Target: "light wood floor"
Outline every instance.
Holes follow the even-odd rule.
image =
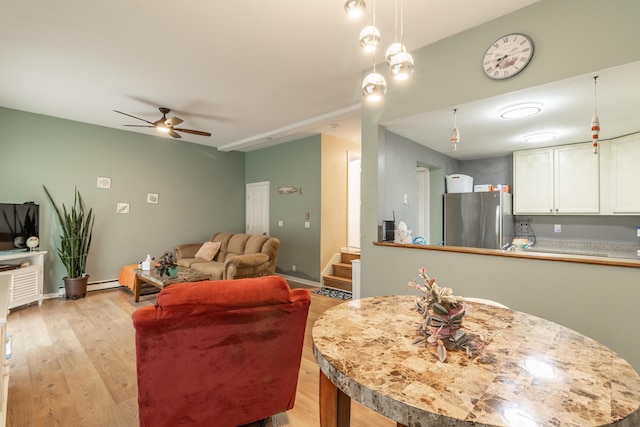
[[[75,300],[54,299],[45,301],[41,306],[34,304],[12,310],[8,318],[8,333],[13,335],[13,352],[10,363],[7,425],[15,427],[38,426],[137,426],[137,393],[134,336],[131,315],[137,308],[155,303],[155,295],[142,296],[139,303],[134,303],[131,291],[123,288],[88,293],[86,298]],[[341,301],[313,294],[308,320],[295,407],[286,413],[288,427],[318,427],[318,382],[319,370],[312,353],[311,338],[312,325],[320,314]],[[355,427],[395,427],[396,423],[358,404],[353,401],[351,423]]]

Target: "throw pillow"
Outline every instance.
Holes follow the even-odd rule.
[[[219,250],[222,242],[205,242],[198,251],[194,258],[203,259],[207,261],[211,261],[215,257]]]

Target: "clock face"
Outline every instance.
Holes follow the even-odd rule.
[[[507,79],[516,75],[526,67],[532,58],[534,48],[532,40],[524,34],[515,33],[503,36],[490,45],[484,55],[483,62],[483,68],[486,75],[491,78],[497,80]]]

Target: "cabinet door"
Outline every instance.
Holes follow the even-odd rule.
[[[621,138],[611,142],[611,159],[612,185],[612,209],[613,213],[629,214],[640,214],[640,191],[638,188],[640,181],[640,168],[638,162],[640,158],[640,135],[632,135],[632,136]]]
[[[554,175],[553,166],[553,149],[534,149],[514,152],[514,214],[549,214],[553,213],[553,179]]]
[[[555,186],[554,190],[555,196],[555,213],[566,214],[599,214],[599,155],[594,154],[590,143],[559,147],[554,149],[555,155]]]

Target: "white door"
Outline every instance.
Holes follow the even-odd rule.
[[[360,201],[361,163],[360,154],[356,153],[350,152],[348,162],[348,207],[347,230],[348,234],[347,239],[347,246],[354,248],[360,248],[360,209],[361,199]]]
[[[269,235],[269,188],[270,182],[266,182],[250,183],[246,185],[246,232],[250,234],[264,234]]]

